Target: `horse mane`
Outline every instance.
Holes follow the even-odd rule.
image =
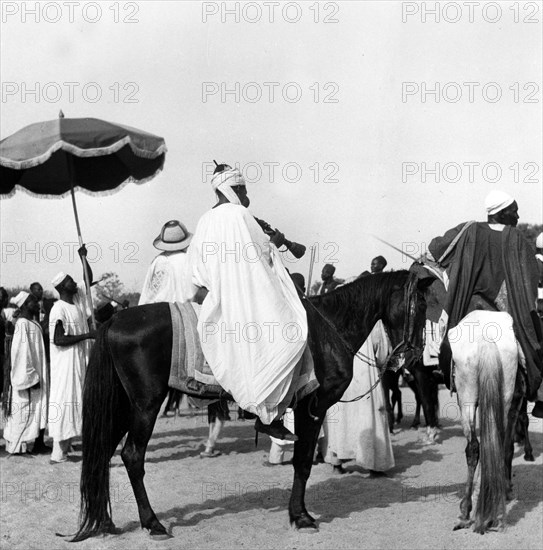
[[[309,297],[309,301],[318,308],[329,313],[333,312],[339,314],[337,322],[363,316],[366,308],[360,308],[361,304],[378,303],[380,309],[386,299],[387,303],[394,288],[405,284],[410,272],[404,269],[399,271],[387,272],[360,277],[350,283],[341,286],[325,294]]]

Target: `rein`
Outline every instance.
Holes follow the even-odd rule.
[[[365,393],[350,400],[341,400],[338,402],[345,403],[355,402],[362,399],[373,391],[381,381],[382,377],[387,369],[390,362],[394,357],[399,356],[402,352],[416,349],[411,343],[411,337],[414,332],[414,319],[416,311],[416,306],[414,298],[414,288],[417,282],[417,277],[414,273],[409,273],[407,285],[404,286],[404,300],[405,308],[403,334],[402,341],[391,350],[384,361],[385,367],[380,369],[377,381]],[[377,367],[376,362],[359,351],[353,350],[349,343],[344,339],[335,326],[317,307],[315,307],[304,293],[303,298],[322,319],[335,334],[347,351],[367,364],[372,367]]]

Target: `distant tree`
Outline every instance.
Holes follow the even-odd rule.
[[[113,272],[107,272],[102,274],[100,282],[95,286],[97,298],[100,300],[104,299],[102,296],[103,294],[110,298],[121,301],[120,298],[124,291],[124,285],[117,274]]]

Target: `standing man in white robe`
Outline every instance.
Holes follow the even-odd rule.
[[[7,452],[11,454],[22,454],[28,451],[28,444],[34,442],[39,435],[40,431],[45,429],[47,424],[47,390],[48,386],[44,340],[41,326],[32,319],[39,313],[39,304],[36,297],[23,290],[12,300],[21,311],[16,323],[11,348],[11,413],[7,418],[4,430],[4,436]],[[42,449],[31,449],[36,452],[46,452]]]
[[[309,363],[301,359],[306,350],[308,331],[306,313],[277,250],[285,243],[284,236],[277,230],[270,238],[247,209],[250,203],[244,179],[239,171],[223,164],[224,169],[213,176],[212,185],[219,202],[199,220],[190,250],[193,283],[208,290],[202,305],[198,326],[203,352],[217,380],[242,408],[259,416],[255,425],[256,430],[277,438],[296,440],[296,436],[286,429],[280,419],[292,400],[295,392],[303,386],[309,391],[319,385],[314,377],[304,370]]]
[[[395,463],[386,414],[384,395],[380,382],[369,395],[360,400],[348,403],[339,402],[328,411],[325,422],[325,430],[327,445],[325,461],[331,463],[339,473],[343,473],[342,461],[355,460],[357,464],[368,470],[374,475],[378,475],[394,467]],[[353,365],[353,379],[341,399],[347,401],[366,393],[378,380],[378,367],[383,367],[392,347],[380,319],[359,351],[367,361],[355,357]]]
[[[338,472],[343,473],[342,461],[353,460],[376,476],[395,466],[392,444],[386,416],[385,399],[380,382],[367,397],[351,403],[338,403],[328,411],[325,423],[325,461],[331,463]],[[347,401],[367,392],[378,380],[378,367],[383,367],[392,346],[380,319],[359,351],[365,361],[356,356],[353,363],[353,378],[342,399]],[[359,277],[363,277],[382,273],[388,262],[382,255],[372,259],[369,272],[365,271]],[[358,277],[346,281],[346,283],[354,282]]]
[[[53,450],[50,463],[57,464],[67,461],[72,438],[80,436],[82,431],[82,397],[83,385],[90,348],[88,340],[96,337],[96,330],[89,330],[87,319],[90,314],[84,282],[76,283],[71,276],[61,272],[51,281],[61,297],[54,305],[50,313],[50,334],[54,336],[51,341],[51,383],[49,409],[49,434],[53,439]],[[87,252],[84,245],[78,250],[89,276],[88,280],[92,282],[92,273],[86,259]]]

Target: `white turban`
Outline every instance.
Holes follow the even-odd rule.
[[[29,293],[25,291],[21,291],[16,297],[11,300],[18,308],[21,308],[30,294]]]
[[[53,287],[54,287],[58,286],[66,277],[67,276],[64,272],[60,272],[51,280]]]
[[[487,196],[485,200],[485,207],[488,215],[493,215],[499,212],[505,208],[509,206],[514,202],[514,198],[502,191],[496,190],[492,190]]]
[[[543,249],[543,232],[539,234],[536,240],[536,248],[541,249]]]
[[[228,200],[231,204],[241,205],[240,200],[232,188],[234,186],[247,185],[240,171],[234,168],[235,169],[229,169],[214,175],[211,181],[211,184],[214,191],[220,191]]]

